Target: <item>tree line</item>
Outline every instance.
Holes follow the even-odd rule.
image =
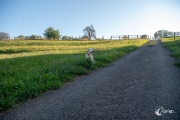
[[[28,36],[20,35],[13,38],[16,39],[23,39],[27,40],[31,39],[35,40],[42,39],[53,39],[53,40],[55,39],[60,40],[58,39],[67,40],[71,40],[86,39],[90,40],[93,39],[97,39],[96,36],[96,32],[93,26],[94,25],[89,25],[91,26],[88,26],[83,29],[84,35],[80,36],[82,37],[76,38],[78,37],[74,38],[71,36],[64,36],[60,35],[60,34],[59,30],[56,30],[52,27],[50,27],[46,29],[45,30],[43,34],[44,37],[41,37],[41,35],[32,35]],[[8,33],[5,33],[1,32],[0,35],[0,39],[10,39],[10,37]]]
[[[157,38],[167,37],[171,37],[174,36],[174,32],[175,33],[175,36],[180,36],[180,32],[179,31],[177,32],[167,31],[169,30],[158,30],[158,31],[154,33],[154,37]]]
[[[59,30],[56,30],[52,27],[50,27],[46,29],[44,33],[43,32],[44,37],[43,37],[40,35],[35,35],[33,34],[29,36],[20,35],[16,37],[13,38],[15,39],[19,39],[32,40],[47,39],[60,39],[60,34]]]
[[[44,39],[39,35],[34,35],[28,36],[20,35],[18,36],[13,38],[16,39],[23,39],[27,40],[32,39]]]
[[[94,25],[92,25],[85,27],[83,30],[84,36],[83,34],[80,38],[80,35],[78,39],[77,37],[73,38],[72,36],[64,36],[60,35],[60,34],[59,30],[56,30],[52,27],[50,27],[46,29],[45,30],[43,34],[44,37],[41,37],[41,35],[32,35],[28,36],[20,35],[16,37],[13,38],[16,39],[24,39],[28,40],[29,39],[34,39],[32,40],[37,39],[37,40],[40,39],[54,39],[52,40],[57,39],[68,40],[72,40],[87,39],[85,40],[97,39],[96,34],[96,32],[93,26]],[[158,31],[154,33],[154,37],[157,38],[165,37],[169,37],[174,35],[174,32],[173,32],[166,30],[158,30]],[[0,32],[0,40],[5,39],[10,39],[10,35],[8,33]],[[177,36],[180,36],[180,32],[175,32],[176,37]],[[147,38],[147,35],[142,35],[141,38]],[[125,36],[122,38],[126,39],[129,37]]]

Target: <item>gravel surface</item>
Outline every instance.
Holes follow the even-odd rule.
[[[53,120],[58,120],[56,119],[65,120],[79,120],[84,119],[99,120],[103,119],[108,120],[112,119],[123,120],[180,120],[180,68],[173,65],[177,60],[169,56],[170,52],[162,46],[161,41],[157,41],[156,40],[157,44],[153,46],[146,45],[135,51],[113,62],[110,66],[101,68],[95,71],[88,75],[79,77],[76,81],[68,83],[66,85],[59,89],[45,93],[41,97],[37,98],[25,103],[14,109],[10,112],[0,116],[0,120],[27,120],[46,120],[44,119]],[[159,106],[164,108],[164,113],[161,117],[155,114],[155,108]],[[173,111],[173,113],[166,113],[168,109]]]

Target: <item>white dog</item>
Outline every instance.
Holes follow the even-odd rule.
[[[86,55],[85,56],[87,60],[88,58],[91,59],[92,62],[95,62],[93,56],[92,57],[93,49],[92,48],[88,48],[86,52]]]

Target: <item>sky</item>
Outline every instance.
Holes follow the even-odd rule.
[[[112,35],[140,35],[145,34],[153,36],[156,31],[161,30],[168,30],[174,32],[180,31],[180,0],[0,0],[0,32],[4,32],[9,33],[11,38],[21,35],[28,36],[33,35],[39,35],[43,36],[44,31],[51,26],[56,30],[58,30],[63,37],[65,35],[69,36],[78,37],[83,35],[83,29],[88,26],[93,25],[96,31],[96,35],[99,39],[103,36],[108,39]]]

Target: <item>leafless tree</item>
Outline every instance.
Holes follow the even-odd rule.
[[[91,41],[92,38],[96,39],[96,32],[93,26],[94,25],[89,25],[91,26],[86,26],[88,27],[84,28],[83,33],[84,31],[84,36],[87,36],[89,40],[90,39]]]
[[[0,39],[10,39],[10,37],[9,33],[0,32]]]

